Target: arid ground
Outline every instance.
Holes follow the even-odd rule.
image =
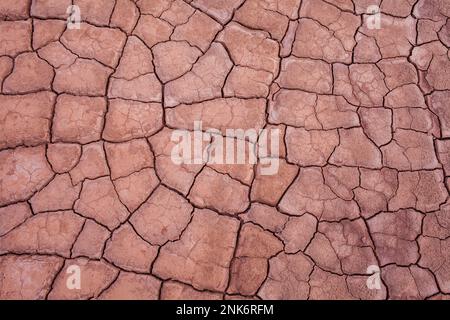
[[[0,299],[448,299],[450,295],[450,106],[450,0],[0,0]],[[233,163],[213,161],[213,139],[246,144],[245,155],[266,148],[266,154],[257,154],[257,162]],[[200,121],[207,138],[201,140],[201,162],[174,162],[174,151],[181,146],[174,137],[185,132],[195,145],[194,123]],[[228,129],[254,130],[260,137],[233,136]],[[267,159],[277,166],[273,174],[262,173]],[[280,137],[263,142],[262,132],[278,132]]]

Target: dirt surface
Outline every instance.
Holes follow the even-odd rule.
[[[450,207],[449,197],[450,155],[450,0],[75,0],[1,0],[0,7],[0,299],[446,299],[450,298]],[[262,156],[257,163],[174,163],[172,155],[176,144],[172,138],[181,129],[191,134],[196,120],[233,143],[240,139],[226,134],[227,129],[279,130],[279,150],[270,149],[265,158],[279,161],[275,175],[263,175]],[[66,21],[70,5],[76,5],[82,18],[78,29]],[[380,5],[381,15],[366,15],[369,5]],[[260,148],[261,141],[248,139],[248,144]],[[207,149],[212,140],[201,141]]]

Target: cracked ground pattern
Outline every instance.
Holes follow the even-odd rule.
[[[0,299],[448,299],[450,295],[450,61],[450,0],[1,0],[0,13]],[[175,165],[171,160],[171,133],[177,129],[190,130],[197,119],[207,128],[278,129],[282,131],[279,174],[262,176],[259,165]],[[366,10],[372,3],[381,6],[381,29],[368,28]],[[67,6],[80,7],[82,21],[80,30],[67,28]],[[68,266],[81,267],[81,289],[67,289]],[[368,266],[380,267],[381,289],[373,290],[366,286]]]

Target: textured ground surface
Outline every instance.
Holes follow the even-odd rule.
[[[41,299],[139,298],[144,299],[325,299],[448,298],[450,294],[450,204],[448,198],[450,167],[450,0],[442,0],[98,0],[0,0],[0,298]],[[205,128],[279,128],[282,133],[279,174],[263,177],[259,165],[175,165],[170,159],[173,129],[192,129],[194,120],[202,120]],[[381,29],[369,29],[364,14],[370,4],[381,4]],[[73,3],[81,8],[81,30],[66,28],[66,8]],[[73,264],[81,267],[81,290],[66,288],[67,268]],[[381,290],[369,290],[366,285],[368,266],[381,267]]]

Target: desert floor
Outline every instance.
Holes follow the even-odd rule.
[[[0,0],[0,299],[430,299],[450,298],[450,126],[450,0]],[[180,150],[180,134],[192,147],[197,141],[194,124],[200,122],[204,133],[199,142],[200,162],[174,162],[174,150]],[[246,159],[256,154],[257,161],[234,164],[219,161],[218,142],[228,143],[224,154],[242,142]],[[257,132],[258,136],[240,136],[237,129]],[[263,174],[269,163],[276,169],[272,174]],[[278,133],[265,140],[263,133]]]

